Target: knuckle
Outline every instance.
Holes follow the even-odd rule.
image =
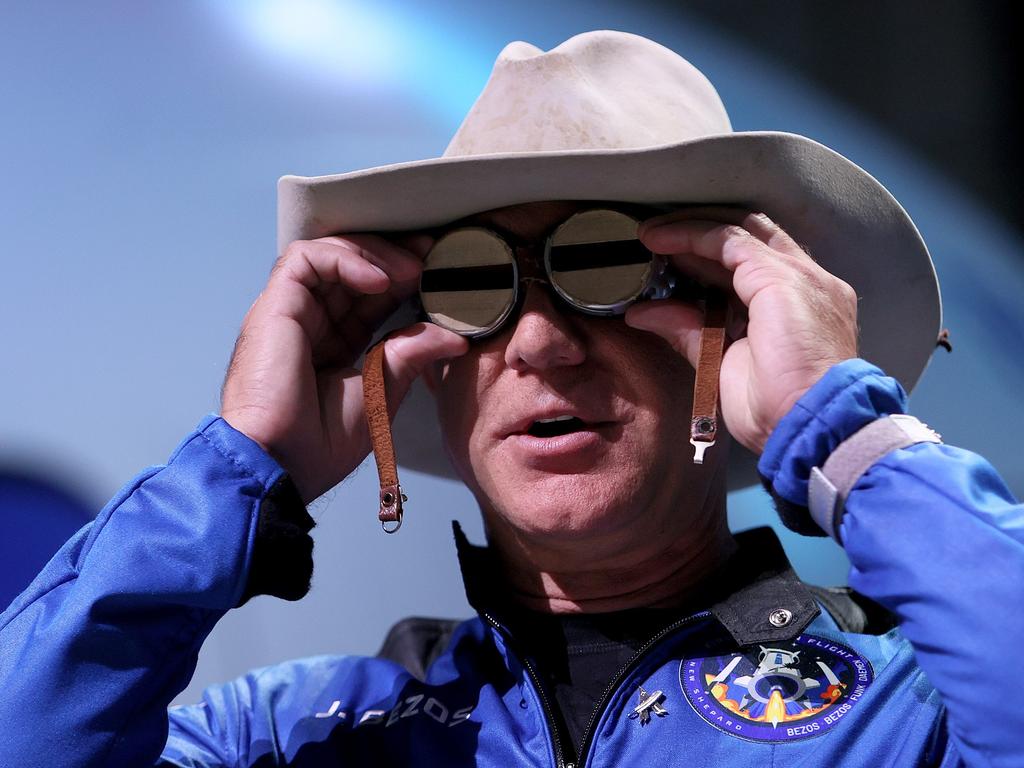
[[[796,242],[793,238],[786,233],[785,236],[795,249],[796,249],[811,262],[817,263],[817,261],[809,246],[805,244]]]
[[[845,303],[853,305],[856,305],[858,298],[856,291],[849,283],[839,278],[835,278],[836,288],[838,294]]]
[[[720,228],[723,237],[727,240],[739,239],[740,240],[748,240],[752,238],[751,233],[740,224],[723,224]]]
[[[758,211],[750,213],[748,218],[752,226],[756,226],[764,230],[774,232],[781,231],[781,229],[767,214]]]
[[[363,234],[354,234],[343,236],[336,236],[322,239],[324,242],[333,247],[339,259],[344,258],[355,258],[375,265],[382,262],[381,252],[383,249],[381,245],[381,239],[371,235]]]
[[[371,252],[365,239],[360,237],[344,237],[346,238],[335,237],[330,240],[329,244],[333,246],[339,257],[350,255],[357,258],[368,261],[373,261],[369,257]]]
[[[304,254],[309,241],[301,240],[297,240],[288,244],[281,255],[277,260],[277,264],[283,264],[298,258],[302,258]]]
[[[306,258],[306,251],[309,241],[300,240],[289,243],[281,254],[276,260],[271,270],[272,277],[281,273],[286,270],[289,266],[299,260]]]

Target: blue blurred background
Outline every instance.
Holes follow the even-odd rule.
[[[878,177],[909,210],[930,246],[943,287],[946,323],[952,330],[955,354],[938,352],[912,399],[912,410],[951,441],[989,456],[1019,496],[1024,489],[1024,469],[1015,450],[1024,422],[1017,395],[1024,370],[1024,270],[1013,198],[999,191],[1020,149],[999,149],[1002,136],[948,119],[986,116],[970,104],[946,104],[943,114],[900,71],[923,72],[912,58],[894,54],[894,28],[859,16],[861,38],[846,39],[844,19],[823,19],[812,2],[794,2],[745,18],[736,3],[481,2],[332,2],[328,0],[252,0],[248,2],[113,3],[0,3],[0,173],[2,375],[0,379],[0,509],[5,531],[0,602],[7,603],[28,577],[11,565],[14,552],[39,560],[143,466],[161,462],[204,413],[217,410],[220,381],[242,317],[261,288],[275,256],[275,181],[281,174],[317,175],[439,155],[479,91],[500,48],[514,38],[548,48],[587,28],[618,28],[646,35],[684,54],[716,83],[738,130],[773,129],[801,132],[833,147]],[[296,605],[261,597],[223,620],[205,646],[193,684],[177,700],[194,701],[202,686],[284,658],[326,652],[373,653],[391,622],[407,614],[467,616],[448,525],[456,517],[477,542],[483,539],[470,495],[456,484],[410,473],[418,502],[400,537],[384,537],[374,519],[376,480],[371,465],[314,505],[317,570],[311,595]],[[819,583],[845,582],[846,559],[831,543],[782,535],[803,578]],[[733,494],[730,514],[735,528],[777,524],[762,490]],[[946,72],[925,67],[921,81],[947,97],[977,98],[991,81],[933,83]],[[937,43],[907,37],[904,44],[924,55]],[[39,529],[40,549],[30,554],[23,532]],[[981,61],[989,52],[955,49],[963,61]],[[1010,83],[992,93],[1009,100],[1017,91]],[[803,33],[807,46],[778,44]],[[859,71],[886,88],[865,87]],[[965,14],[970,4],[938,4]]]

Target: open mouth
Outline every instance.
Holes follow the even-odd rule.
[[[571,416],[562,416],[551,419],[545,419],[534,421],[526,432],[529,436],[541,438],[550,438],[572,433],[588,428],[587,424],[579,418]]]

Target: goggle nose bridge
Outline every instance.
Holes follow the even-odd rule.
[[[512,251],[517,273],[517,279],[514,292],[515,296],[511,310],[494,330],[496,331],[518,321],[526,296],[526,289],[532,284],[545,286],[558,305],[574,307],[571,303],[561,298],[556,290],[546,269],[544,256],[549,245],[549,236],[538,242],[517,241],[500,232],[495,232],[499,237],[503,239]]]
[[[517,279],[514,292],[515,297],[509,312],[491,332],[496,332],[517,322],[521,314],[526,298],[526,289],[532,284],[546,287],[555,307],[560,307],[580,311],[580,306],[566,299],[556,289],[546,268],[546,254],[550,241],[550,235],[539,242],[516,241],[502,233],[495,232],[511,249],[517,272]]]
[[[537,282],[550,284],[550,279],[545,268],[544,257],[548,242],[547,238],[540,242],[531,243],[521,242],[511,242],[505,235],[498,233],[511,249],[516,266],[519,284]]]

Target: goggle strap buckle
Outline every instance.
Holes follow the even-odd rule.
[[[718,425],[718,404],[721,367],[725,344],[726,298],[720,290],[708,289],[705,301],[705,322],[701,332],[699,352],[695,375],[690,441],[695,449],[694,464],[702,464],[706,450],[715,444]]]

